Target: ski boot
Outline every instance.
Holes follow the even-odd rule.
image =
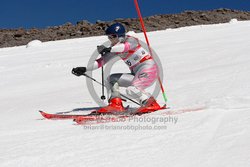
[[[143,101],[142,103],[142,107],[140,107],[137,111],[137,113],[147,113],[156,111],[160,109],[161,109],[161,107],[156,101],[154,98],[154,97],[151,96],[149,99]]]
[[[109,100],[109,105],[105,107],[100,108],[97,112],[97,113],[102,114],[109,114],[119,112],[123,112],[125,110],[122,103],[122,99],[118,97],[116,97]]]

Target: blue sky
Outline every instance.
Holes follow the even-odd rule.
[[[43,28],[50,26],[61,25],[67,22],[70,22],[74,24],[78,21],[83,20],[87,20],[93,23],[97,20],[109,21],[118,18],[135,18],[137,15],[134,5],[134,0],[2,0],[0,8],[0,28],[17,28],[21,27],[26,28],[30,28],[34,27]],[[138,0],[143,16],[148,16],[158,14],[166,14],[179,13],[186,10],[207,10],[221,8],[227,8],[248,11],[250,11],[250,0]]]

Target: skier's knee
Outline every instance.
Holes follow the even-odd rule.
[[[117,79],[116,74],[112,74],[107,78],[109,79],[107,79],[110,84],[113,85],[118,81],[118,77]]]

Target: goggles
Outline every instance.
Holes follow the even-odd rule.
[[[117,38],[117,35],[113,34],[112,35],[108,35],[108,38],[111,40]]]

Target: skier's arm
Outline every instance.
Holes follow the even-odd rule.
[[[123,43],[119,43],[115,45],[112,47],[111,48],[110,52],[115,53],[122,53],[127,52],[132,49],[136,48],[138,46],[138,42],[134,39],[128,39],[127,41]]]
[[[92,66],[88,66],[87,69],[87,71],[92,71],[97,69],[101,67],[105,64],[104,61],[103,57],[100,58],[96,60],[95,61]]]
[[[130,43],[126,42],[124,43],[120,43],[116,45],[111,48],[110,52],[115,53],[120,53],[127,52],[130,48]]]
[[[115,57],[114,54],[115,53],[106,53],[106,54],[102,56],[102,57],[96,60],[95,61],[93,64],[93,65],[87,67],[87,71],[92,71],[97,69],[103,66],[104,65],[113,58]]]

